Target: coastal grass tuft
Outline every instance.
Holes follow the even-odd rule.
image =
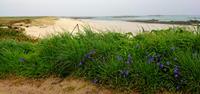
[[[0,26],[0,40],[10,40],[10,39],[18,41],[26,41],[31,42],[35,42],[39,39],[33,39],[28,36],[27,36],[23,33],[25,32],[21,30],[17,30],[10,28],[1,28]]]
[[[173,92],[196,93],[196,94],[200,93],[200,43],[200,34],[179,28],[172,28],[164,30],[154,30],[150,32],[145,32],[134,36],[130,33],[124,34],[113,32],[96,33],[87,28],[81,33],[77,33],[75,36],[68,33],[57,35],[49,38],[38,40],[40,41],[34,43],[27,41],[19,41],[7,39],[8,40],[0,40],[0,77],[4,77],[8,75],[12,75],[35,78],[44,77],[48,77],[52,75],[56,75],[60,77],[74,76],[83,78],[89,80],[95,84],[100,85],[119,90],[126,91],[136,90],[143,93],[156,93],[166,91]]]

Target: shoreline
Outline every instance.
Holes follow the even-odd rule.
[[[163,24],[182,25],[187,25],[200,24],[200,16],[196,15],[145,15],[143,16],[98,16],[94,17],[96,16],[91,17],[93,16],[77,17],[60,17],[63,18],[78,19],[84,19],[99,20],[115,21],[121,21],[132,22],[136,22],[151,23]],[[185,18],[181,18],[183,19],[177,18],[177,20],[168,18],[163,18],[161,17],[166,17],[164,16],[168,17],[172,16],[176,18],[176,17],[180,17],[182,16],[186,18],[184,19]],[[164,19],[167,21],[162,20]],[[152,16],[154,18],[151,18]],[[150,18],[148,18],[149,16]],[[142,18],[143,17],[145,18]],[[137,19],[138,18],[140,19]]]
[[[148,23],[161,24],[165,24],[178,25],[196,25],[200,24],[200,21],[196,20],[186,21],[165,21],[151,20],[126,20],[124,21],[131,22],[139,22]]]
[[[79,31],[82,31],[84,28],[89,26],[93,31],[98,31],[103,32],[110,31],[122,33],[127,33],[131,32],[134,36],[135,35],[143,31],[143,30],[147,31],[164,29],[176,27],[182,27],[191,28],[191,26],[189,25],[179,25],[165,24],[151,23],[135,22],[131,22],[111,20],[104,20],[86,19],[80,19],[62,18],[58,18],[53,25],[45,25],[44,27],[42,26],[32,26],[28,28],[25,29],[27,35],[32,36],[38,38],[48,37],[50,35],[54,35],[65,32],[72,32],[74,28],[75,28],[74,33],[74,34],[78,32]],[[78,23],[79,27],[80,30],[78,30],[75,27],[77,25]]]

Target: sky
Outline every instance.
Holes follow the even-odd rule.
[[[149,15],[200,15],[200,0],[0,0],[0,16],[120,16]]]

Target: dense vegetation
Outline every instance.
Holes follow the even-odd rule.
[[[0,39],[1,41],[4,40],[12,39],[18,41],[26,41],[35,42],[39,39],[33,39],[25,35],[23,31],[19,30],[21,31],[11,28],[0,28]]]
[[[164,30],[155,30],[151,32],[142,33],[134,36],[130,33],[124,34],[111,32],[103,33],[95,33],[89,29],[85,29],[84,32],[74,35],[73,36],[67,33],[40,40],[38,42],[22,41],[17,41],[11,36],[19,36],[14,33],[6,33],[1,30],[0,35],[0,76],[1,78],[12,75],[18,76],[35,78],[48,77],[52,75],[56,75],[62,77],[71,76],[81,77],[85,79],[90,80],[94,83],[111,88],[123,90],[137,90],[143,93],[152,93],[166,91],[188,93],[200,93],[200,35],[196,32],[192,32],[178,28]],[[22,37],[18,37],[20,38],[25,39]]]
[[[24,17],[0,17],[0,28],[3,24],[4,27],[6,25],[14,27],[19,26],[29,27],[30,26],[37,26],[48,25],[52,25],[55,21],[57,18],[58,17],[43,16],[33,17],[35,16],[31,17],[33,16],[27,17],[28,16]]]

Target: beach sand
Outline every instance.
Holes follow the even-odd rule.
[[[72,32],[75,26],[78,24],[81,31],[84,28],[82,27],[86,27],[90,26],[92,30],[100,32],[108,31],[109,30],[111,31],[124,33],[131,32],[135,35],[136,34],[144,30],[147,31],[162,29],[165,29],[170,27],[174,27],[181,26],[188,27],[190,26],[182,25],[177,25],[163,24],[159,24],[136,22],[115,21],[100,20],[86,19],[77,19],[63,18],[59,18],[58,21],[57,19],[53,25],[34,26],[29,27],[25,29],[26,31],[25,33],[30,36],[37,38],[42,38],[46,37],[50,35],[53,35],[64,32]],[[74,31],[74,33],[78,32],[78,31],[77,27]]]

